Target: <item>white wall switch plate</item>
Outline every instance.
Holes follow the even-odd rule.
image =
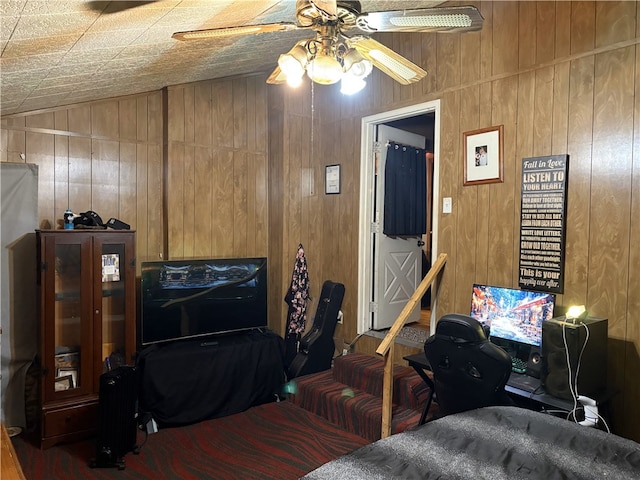
[[[444,197],[443,200],[443,213],[451,213],[452,211],[452,198],[450,197]]]

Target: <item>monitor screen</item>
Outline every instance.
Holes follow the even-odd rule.
[[[490,336],[535,346],[540,346],[542,342],[542,321],[553,318],[555,302],[555,294],[475,284],[473,288],[471,310],[471,316],[490,328]]]
[[[150,344],[266,327],[267,323],[267,277],[266,258],[236,258],[232,259],[198,259],[143,262],[141,268],[141,318],[139,330],[140,336],[139,343],[143,346]]]

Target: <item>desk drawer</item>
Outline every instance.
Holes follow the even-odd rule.
[[[44,437],[58,436],[85,430],[97,429],[98,409],[98,403],[90,403],[53,410],[45,411],[43,417],[43,431]]]

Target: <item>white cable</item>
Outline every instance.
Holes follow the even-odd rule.
[[[563,340],[565,351],[568,370],[568,375],[569,387],[574,403],[573,409],[567,414],[567,419],[573,416],[573,421],[588,426],[596,426],[598,418],[603,420],[608,431],[608,427],[597,411],[597,405],[595,405],[595,413],[591,409],[589,412],[589,416],[590,420],[587,420],[587,407],[582,407],[585,412],[585,418],[584,423],[577,421],[576,417],[576,413],[578,410],[578,401],[580,396],[578,393],[578,381],[580,368],[582,357],[589,339],[590,333],[588,326],[583,321],[579,324],[584,327],[586,333],[585,340],[580,351],[577,361],[575,378],[572,382],[572,374],[570,360],[570,356],[566,338],[566,324],[563,322]],[[595,423],[592,424],[592,419],[596,418]],[[588,397],[581,397],[586,399]]]

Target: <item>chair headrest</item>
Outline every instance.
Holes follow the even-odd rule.
[[[436,327],[436,335],[452,337],[463,341],[474,342],[483,341],[487,339],[485,332],[481,324],[475,319],[467,315],[459,314],[447,314],[440,318]]]

